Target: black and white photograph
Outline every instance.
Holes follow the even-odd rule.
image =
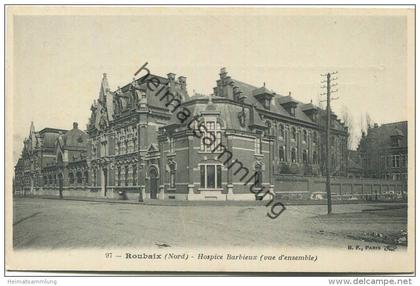
[[[114,271],[299,272],[410,273],[414,272],[415,148],[414,8],[410,6],[385,8],[221,6],[211,7],[157,6],[12,6],[6,7],[6,52],[5,135],[6,265],[7,270],[40,271]]]

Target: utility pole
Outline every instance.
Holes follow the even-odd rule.
[[[326,76],[326,80],[325,80],[320,83],[326,83],[326,86],[321,87],[326,89],[326,93],[320,95],[327,95],[326,103],[327,101],[326,113],[327,111],[326,128],[326,183],[327,205],[327,213],[331,215],[332,209],[331,189],[330,174],[330,162],[331,164],[330,155],[330,144],[331,122],[331,101],[339,98],[331,98],[331,94],[336,92],[339,90],[331,90],[331,87],[338,85],[330,83],[338,78],[331,78],[331,75],[338,73],[336,72],[333,73],[327,73],[320,76]]]

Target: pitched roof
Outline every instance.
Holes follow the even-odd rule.
[[[270,111],[277,114],[287,117],[292,118],[311,123],[315,123],[303,112],[302,107],[304,104],[294,99],[290,96],[283,96],[279,94],[269,91],[274,94],[273,103],[270,107]],[[234,86],[237,86],[242,93],[245,98],[245,103],[249,104],[254,105],[259,109],[265,109],[263,105],[254,97],[255,90],[260,90],[262,89],[235,79],[232,79]],[[292,116],[282,105],[280,105],[288,101],[297,102],[297,107],[295,111],[295,116]]]
[[[374,142],[374,145],[378,147],[385,146],[391,146],[392,144],[391,137],[397,135],[401,137],[401,146],[407,146],[407,121],[403,121],[397,122],[392,123],[384,124],[380,126],[374,127],[369,128],[367,134],[367,140],[370,142]]]

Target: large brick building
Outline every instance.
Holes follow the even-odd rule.
[[[92,196],[192,200],[214,199],[221,200],[254,200],[259,198],[244,184],[251,181],[255,188],[274,190],[274,176],[282,174],[321,176],[325,169],[325,132],[326,112],[310,103],[302,103],[290,95],[281,95],[267,88],[264,84],[258,87],[231,78],[223,67],[221,71],[212,95],[206,96],[196,94],[190,97],[187,91],[186,78],[182,76],[177,78],[171,73],[165,77],[149,74],[113,91],[109,87],[107,76],[103,76],[98,98],[91,106],[91,114],[86,132],[79,130],[76,123],[70,131],[56,130],[48,146],[50,161],[37,169],[39,181],[32,190],[57,194],[60,188],[65,195],[70,194]],[[332,113],[331,152],[332,172],[334,176],[347,176],[347,127]],[[32,159],[25,155],[16,164],[15,186],[29,187],[27,183],[20,183],[25,164]],[[213,138],[207,143],[203,138]]]

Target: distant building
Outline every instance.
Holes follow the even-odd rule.
[[[45,128],[38,132],[36,131],[33,123],[31,123],[29,135],[24,141],[21,157],[18,161],[15,167],[15,192],[22,193],[33,193],[34,190],[44,187],[43,172],[46,167],[56,162],[56,143],[58,136],[67,130],[52,128]]]
[[[363,173],[364,177],[373,178],[381,178],[391,180],[407,180],[407,156],[408,152],[407,125],[407,121],[402,121],[400,122],[390,123],[379,126],[376,124],[372,127],[368,128],[367,134],[363,133],[358,148],[358,150],[362,159]]]

